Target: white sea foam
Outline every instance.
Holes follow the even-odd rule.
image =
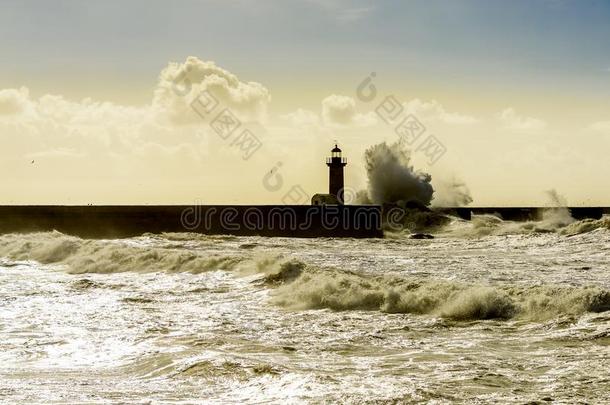
[[[293,260],[280,264],[277,272],[266,278],[275,281],[283,280],[282,284],[273,294],[273,303],[293,309],[373,310],[390,313],[430,314],[456,320],[521,318],[537,320],[546,319],[560,315],[578,315],[588,311],[599,312],[610,310],[610,291],[598,287],[540,286],[518,286],[507,284],[495,286],[466,284],[444,280],[436,280],[390,276],[372,276],[338,270],[309,268],[304,264]]]
[[[0,235],[0,397],[8,403],[103,403],[126,402],[193,403],[203,398],[211,402],[291,402],[338,403],[387,402],[539,402],[549,399],[570,404],[577,397],[585,402],[608,402],[607,363],[610,328],[608,260],[610,234],[602,221],[576,221],[553,232],[520,231],[512,234],[497,231],[514,224],[487,216],[480,227],[495,229],[498,233],[480,237],[456,235],[473,225],[456,219],[447,232],[429,240],[411,240],[399,234],[387,239],[307,239],[211,236],[187,234],[150,235],[122,240],[85,240],[57,233]]]
[[[102,240],[88,240],[61,234],[57,232],[47,233],[16,234],[0,235],[0,256],[4,256],[14,260],[34,260],[44,264],[51,264],[64,266],[69,273],[108,273],[131,272],[185,272],[196,273],[213,270],[231,270],[242,260],[238,255],[229,255],[201,253],[187,249],[183,247],[151,246],[119,240],[114,241]]]

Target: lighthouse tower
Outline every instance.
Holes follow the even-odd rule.
[[[344,180],[344,167],[347,163],[347,159],[342,157],[342,151],[335,143],[335,147],[331,151],[331,157],[327,158],[326,163],[329,168],[329,194],[335,197],[340,204],[342,204],[344,200],[343,196]]]

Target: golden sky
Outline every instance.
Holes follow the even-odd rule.
[[[607,154],[610,149],[610,6],[602,2],[541,1],[533,2],[376,2],[337,0],[326,2],[183,1],[176,5],[160,2],[59,2],[6,1],[0,16],[0,42],[4,61],[0,67],[0,181],[3,189],[0,204],[117,204],[280,203],[297,188],[309,195],[327,190],[327,170],[324,161],[336,139],[348,160],[345,184],[357,191],[367,186],[362,155],[374,143],[398,141],[397,122],[386,123],[377,111],[389,95],[398,102],[402,117],[414,116],[426,130],[411,146],[414,169],[430,172],[440,201],[447,183],[466,182],[476,205],[543,205],[548,203],[545,191],[555,189],[573,205],[610,205],[606,177],[610,167]],[[214,126],[213,119],[226,108],[241,125],[231,134],[221,134]],[[208,91],[219,103],[210,114],[197,113],[192,104]],[[432,135],[445,151],[439,159],[430,159],[421,146]],[[371,101],[359,97],[359,86],[371,73],[376,95]],[[244,150],[247,137],[261,147]]]

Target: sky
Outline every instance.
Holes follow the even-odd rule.
[[[349,0],[257,1],[21,1],[2,0],[0,18],[0,164],[1,204],[100,204],[281,203],[301,189],[308,195],[327,190],[326,157],[336,140],[348,159],[345,184],[356,191],[368,187],[362,154],[372,144],[398,141],[397,122],[388,123],[375,111],[389,96],[398,101],[404,116],[414,116],[426,130],[411,146],[413,167],[431,174],[439,202],[449,200],[447,184],[466,183],[476,205],[548,205],[547,190],[555,189],[570,205],[610,205],[608,182],[610,139],[610,1],[539,0],[535,1],[353,1]],[[214,90],[221,110],[227,107],[241,123],[241,127],[225,139],[212,126],[213,117],[199,115],[190,104],[205,90]],[[241,133],[246,128],[261,145],[250,157],[240,147]],[[358,95],[358,87],[372,72],[376,98],[368,102]],[[437,159],[431,159],[420,146],[433,138],[445,152]],[[186,94],[174,88],[179,77],[188,77],[192,87]]]

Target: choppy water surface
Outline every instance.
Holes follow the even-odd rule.
[[[189,234],[150,235],[124,240],[85,240],[56,233],[0,236],[0,399],[8,403],[109,403],[278,402],[457,401],[504,402],[553,401],[565,402],[610,402],[610,220],[585,221],[546,233],[534,226],[502,223],[488,218],[479,218],[471,223],[456,223],[432,240],[410,240],[398,234],[383,240],[311,239],[205,236]]]

